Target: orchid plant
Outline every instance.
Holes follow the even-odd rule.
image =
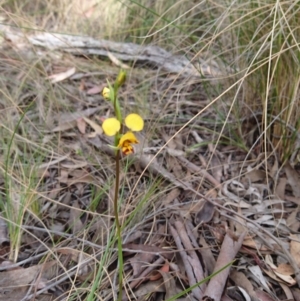
[[[142,131],[144,126],[144,122],[141,116],[136,113],[131,113],[126,116],[124,120],[123,119],[119,101],[117,97],[119,88],[126,82],[126,75],[125,71],[121,70],[118,75],[113,87],[108,81],[108,87],[104,87],[102,94],[105,99],[111,102],[114,108],[114,114],[115,116],[105,119],[102,125],[103,130],[106,135],[115,137],[113,146],[112,147],[115,151],[115,157],[116,165],[115,172],[116,176],[115,181],[114,206],[114,211],[118,242],[118,255],[119,277],[119,288],[118,301],[122,301],[123,273],[123,257],[122,246],[121,227],[119,219],[118,204],[118,196],[120,181],[120,154],[127,155],[134,153],[134,144],[140,143],[133,132],[137,132]],[[128,131],[124,132],[124,125],[129,129]]]

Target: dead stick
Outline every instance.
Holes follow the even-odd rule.
[[[233,261],[237,253],[241,247],[243,241],[246,234],[246,232],[242,233],[237,241],[228,233],[225,235],[219,255],[214,269],[214,273],[221,269],[226,265],[232,261]],[[207,296],[211,298],[211,300],[220,301],[229,273],[230,266],[219,273],[211,279],[204,293],[205,298]]]

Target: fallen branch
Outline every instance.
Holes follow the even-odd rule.
[[[57,50],[70,53],[74,55],[78,55],[89,56],[94,55],[111,58],[113,57],[118,60],[151,66],[172,73],[188,76],[200,77],[202,76],[209,77],[222,76],[221,72],[214,66],[210,66],[203,60],[199,63],[200,58],[197,58],[197,69],[194,65],[185,55],[174,55],[160,47],[149,45],[144,46],[132,43],[124,43],[105,40],[98,40],[88,37],[73,35],[50,33],[24,34],[21,30],[13,29],[8,26],[0,25],[0,31],[6,39],[11,41],[17,46],[24,47],[24,44],[28,43],[51,50]]]

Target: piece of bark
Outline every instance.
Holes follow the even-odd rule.
[[[174,239],[176,245],[178,249],[184,265],[187,276],[189,281],[189,285],[192,286],[196,284],[197,282],[191,262],[191,258],[187,253],[187,251],[183,249],[183,243],[177,229],[176,229],[179,225],[175,228],[171,224],[170,227],[170,231]],[[196,288],[192,289],[192,294],[197,300],[201,300],[203,293],[199,287],[194,287]],[[179,232],[184,230],[179,230]]]
[[[193,241],[197,244],[193,236],[191,231],[189,231],[189,228],[186,222],[184,225],[182,221],[176,221],[175,224],[176,229],[178,232],[181,238],[181,240],[187,252],[188,257],[191,265],[192,265],[196,279],[196,283],[204,279],[205,278],[204,271],[204,270],[195,251],[195,247],[192,243]],[[199,287],[202,293],[203,293],[206,287],[206,283],[202,283]]]
[[[201,236],[199,241],[201,246],[202,246],[199,250],[200,253],[205,263],[206,272],[208,275],[212,274],[215,266],[216,261],[215,260],[211,250],[211,246],[208,245],[205,240],[203,236]]]
[[[236,241],[228,232],[225,236],[214,270],[214,273],[218,271],[232,261],[233,261],[237,253],[241,247],[243,241],[246,234],[244,231]],[[229,274],[230,267],[228,267],[213,277],[210,281],[204,293],[204,298],[216,301],[220,301],[222,296],[223,291]]]

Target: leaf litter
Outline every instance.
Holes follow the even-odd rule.
[[[133,91],[144,93],[141,87],[148,82],[147,103],[137,102],[136,109],[146,113],[148,130],[139,138],[142,142],[126,166],[122,179],[123,186],[120,213],[123,223],[125,273],[124,298],[144,300],[147,296],[154,300],[167,299],[182,292],[181,298],[188,300],[271,300],[297,299],[299,295],[299,215],[299,168],[288,163],[282,169],[276,157],[272,155],[265,160],[254,152],[250,156],[241,148],[221,143],[215,147],[213,135],[223,126],[213,110],[207,109],[203,115],[183,129],[183,125],[209,103],[201,83],[188,79],[162,76],[154,71],[141,69],[132,71],[130,82],[120,96],[131,106],[135,104]],[[30,156],[40,144],[44,147],[42,159],[31,163],[36,166],[38,180],[34,190],[40,209],[37,215],[29,207],[25,208],[21,244],[16,261],[11,261],[12,237],[7,236],[10,219],[1,215],[0,221],[1,263],[0,300],[42,300],[61,299],[86,285],[91,288],[99,267],[98,262],[105,258],[103,279],[98,285],[98,292],[104,300],[113,300],[116,289],[116,246],[111,243],[111,233],[114,233],[111,200],[113,189],[113,150],[107,145],[111,142],[102,135],[101,118],[109,112],[109,105],[101,98],[99,86],[111,75],[90,72],[94,68],[89,61],[69,57],[65,66],[55,68],[56,61],[47,61],[57,72],[50,78],[52,82],[57,98],[64,92],[66,104],[57,111],[45,112],[47,106],[41,104],[27,112],[22,124],[31,137],[33,144],[26,142],[17,136],[14,147],[15,152],[23,149],[22,156]],[[234,260],[233,264],[206,282],[200,284],[189,291],[184,291]],[[1,195],[6,196],[4,166],[1,162]],[[21,193],[14,192],[15,210],[20,210]],[[45,120],[52,116],[50,124],[33,116],[42,109]],[[231,130],[226,128],[222,138],[227,138]],[[19,89],[17,83],[7,82],[14,89]],[[24,88],[21,93],[34,97],[34,89],[30,95]],[[78,300],[85,300],[85,294],[78,293]],[[29,60],[24,53],[20,64]],[[18,165],[13,165],[13,173],[18,172]],[[17,118],[13,118],[11,126],[16,126]],[[7,61],[7,68],[16,68]],[[116,74],[119,69],[109,66]],[[26,96],[20,103],[26,105]]]

